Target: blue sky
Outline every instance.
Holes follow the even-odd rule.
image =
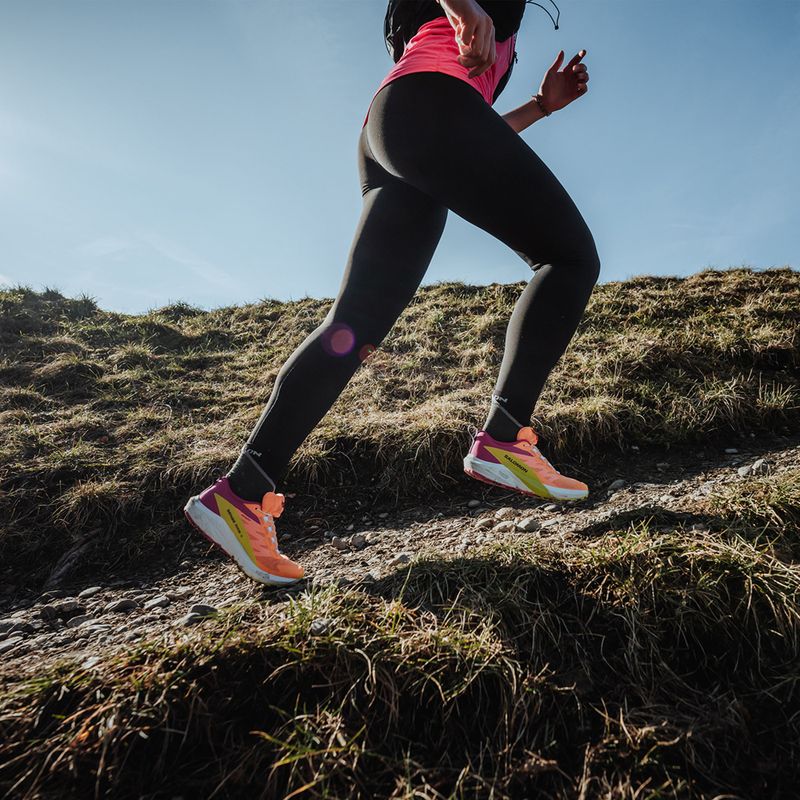
[[[361,209],[355,148],[367,105],[392,63],[381,38],[385,0],[0,0],[0,282],[58,289],[68,296],[91,294],[103,308],[136,313],[180,300],[208,308],[272,298],[335,297]],[[561,47],[567,59],[584,47],[590,76],[588,94],[520,134],[562,181],[591,227],[602,260],[601,282],[643,274],[687,275],[709,266],[800,267],[800,159],[796,145],[800,123],[800,92],[796,75],[800,38],[800,0],[556,0],[561,11],[559,31],[541,8],[528,5],[518,39],[514,76],[494,108],[501,114],[527,101]],[[509,248],[452,213],[423,284],[454,280],[477,284],[527,280],[532,273]]]

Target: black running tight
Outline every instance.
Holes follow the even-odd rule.
[[[504,353],[484,429],[499,440],[513,440],[520,425],[528,425],[544,383],[573,336],[598,277],[600,264],[593,236],[567,191],[535,152],[469,84],[444,73],[426,72],[400,76],[377,93],[358,143],[358,165],[364,202],[337,297],[324,321],[295,350],[278,373],[270,399],[229,477],[234,491],[256,501],[265,490],[263,473],[280,482],[293,453],[328,411],[363,360],[366,345],[378,346],[414,295],[425,274],[444,229],[448,209],[505,243],[535,271],[517,301],[507,328]]]

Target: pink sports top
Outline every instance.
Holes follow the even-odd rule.
[[[367,111],[362,128],[366,124],[374,97],[387,84],[402,75],[418,72],[441,72],[461,79],[473,86],[491,106],[497,85],[509,66],[514,50],[517,34],[515,33],[502,42],[496,42],[496,59],[493,65],[480,75],[472,78],[468,77],[470,69],[461,65],[457,60],[459,49],[455,39],[455,32],[447,17],[438,17],[423,24],[407,44],[401,57],[385,77],[374,94]]]

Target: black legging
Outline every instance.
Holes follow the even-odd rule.
[[[600,264],[593,236],[567,191],[536,153],[471,86],[457,78],[436,71],[405,75],[384,86],[375,98],[358,142],[358,164],[364,205],[337,296],[326,318],[295,350],[279,371],[269,400],[245,447],[274,482],[280,481],[293,454],[334,403],[372,346],[378,346],[417,291],[444,230],[448,208],[511,247],[536,272],[517,301],[506,332],[504,355],[484,429],[500,440],[514,440],[518,427],[509,417],[527,426],[546,379],[573,336],[599,274]],[[229,475],[232,487],[260,499],[264,481],[245,453]]]

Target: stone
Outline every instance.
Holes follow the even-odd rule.
[[[359,534],[354,535],[351,539],[351,543],[353,547],[359,550],[363,549],[367,544],[367,540],[364,534]]]
[[[623,488],[626,484],[625,480],[621,479],[616,479],[608,486],[608,490],[613,491]]]
[[[139,607],[139,602],[131,598],[124,598],[108,602],[103,608],[103,612],[106,613],[112,612],[119,613],[128,612]]]
[[[744,477],[750,474],[752,469],[751,465],[744,465],[737,468],[737,472],[740,476]]]
[[[189,610],[189,614],[195,614],[203,616],[210,616],[218,613],[218,609],[214,606],[208,604],[196,603],[191,606]]]
[[[759,458],[752,464],[751,469],[754,474],[768,474],[772,472],[772,465],[763,458]]]
[[[85,614],[79,614],[68,619],[66,623],[66,627],[71,628],[77,627],[81,625],[88,620],[92,619],[91,615]]]
[[[408,563],[409,563],[413,554],[406,552],[399,553],[387,563],[387,567],[393,567]]]
[[[532,516],[524,517],[515,525],[520,530],[528,532],[539,530],[540,526],[539,520]]]
[[[312,621],[309,629],[310,635],[321,635],[326,633],[330,628],[331,624],[331,620],[326,618],[317,618]]]
[[[4,641],[0,642],[0,655],[4,654],[11,650],[23,641],[22,636],[15,636]]]
[[[100,586],[91,586],[93,587],[88,587],[78,593],[77,597],[80,599],[84,599],[92,597],[102,591],[104,589]]]
[[[495,520],[507,520],[515,518],[517,516],[517,512],[512,508],[508,507],[504,507],[496,510],[494,516]]]
[[[551,518],[541,523],[541,528],[548,528],[558,524],[559,520],[556,518]]]
[[[76,599],[65,599],[52,604],[53,609],[57,615],[66,618],[85,612],[85,607]]]
[[[548,503],[543,506],[543,510],[546,511],[550,511],[548,512],[559,510],[560,506],[558,504],[554,503]]]
[[[349,544],[347,540],[338,536],[334,536],[330,541],[331,545],[336,549],[341,551],[345,551],[349,549]]]
[[[467,504],[467,508],[473,509],[478,507],[481,505],[481,501],[476,499],[470,499]]]
[[[498,523],[492,528],[493,532],[497,533],[501,533],[510,532],[516,530],[516,524],[514,520],[508,519],[509,520],[504,520]]]
[[[162,594],[150,599],[144,603],[143,608],[147,610],[154,608],[162,608],[168,606],[171,602],[169,597]]]
[[[724,453],[727,454],[736,454],[739,452],[738,449],[733,447],[728,447],[730,448],[725,448]]]
[[[191,625],[195,624],[202,621],[206,617],[203,615],[189,612],[184,616],[179,619],[179,624],[184,626]]]
[[[630,449],[635,451],[639,451],[641,449],[636,445],[631,445]]]
[[[475,524],[475,529],[485,529],[492,528],[495,524],[496,521],[490,517],[484,517],[477,520]]]
[[[34,633],[36,629],[29,623],[23,620],[18,620],[4,633],[8,637],[15,635],[20,635]]]
[[[378,514],[378,517],[381,519],[385,519],[389,516],[388,512],[382,512]]]

